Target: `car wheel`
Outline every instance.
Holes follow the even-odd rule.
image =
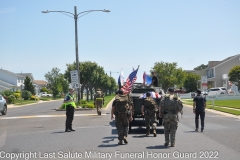
[[[7,107],[6,105],[3,111],[2,110],[2,115],[6,115],[7,113]]]

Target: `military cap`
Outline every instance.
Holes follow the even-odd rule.
[[[201,90],[197,89],[195,93],[200,94],[201,94]]]
[[[123,95],[123,90],[119,89],[121,90],[118,90],[118,94]]]

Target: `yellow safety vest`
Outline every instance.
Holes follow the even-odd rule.
[[[65,104],[65,108],[66,110],[66,106],[69,105],[73,106],[75,109],[77,108],[75,102],[73,101],[64,103]],[[68,95],[71,99],[72,101],[73,98],[69,93]]]

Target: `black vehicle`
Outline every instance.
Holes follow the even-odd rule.
[[[143,99],[138,98],[144,94],[144,93],[151,92],[155,92],[157,93],[162,92],[163,95],[164,93],[164,91],[159,87],[151,87],[143,86],[143,85],[139,83],[135,83],[137,84],[134,84],[133,89],[129,95],[133,102],[133,111],[132,115],[133,117],[133,121],[129,123],[129,133],[131,130],[132,126],[145,126],[145,122],[144,117],[142,114],[141,109],[143,101]],[[162,124],[162,118],[160,118],[156,112],[158,121],[158,126],[161,126]],[[161,99],[159,98],[154,98],[159,106]]]

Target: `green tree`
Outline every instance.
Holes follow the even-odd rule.
[[[47,92],[48,94],[48,89],[46,87],[42,87],[40,91],[41,92]]]
[[[24,90],[26,90],[30,92],[32,93],[30,94],[35,94],[34,86],[33,85],[31,80],[27,75],[24,81]]]
[[[239,86],[240,82],[240,66],[237,66],[233,67],[230,71],[228,75],[229,77],[229,81],[230,81],[236,85],[237,86]]]
[[[200,70],[205,69],[209,66],[207,65],[202,64],[194,68],[194,70]]]
[[[21,95],[24,100],[28,100],[31,96],[32,95],[30,91],[24,90],[22,90]]]
[[[65,90],[66,84],[67,83],[68,83],[66,79],[65,80],[63,74],[60,73],[60,69],[56,68],[52,68],[52,70],[46,74],[45,73],[45,78],[48,83],[48,89],[49,87],[52,92],[54,100],[58,94],[62,92],[63,92],[63,87]]]
[[[185,87],[187,92],[189,92],[196,91],[197,89],[197,83],[199,79],[200,81],[200,76],[194,73],[188,73],[190,72],[186,73],[184,84],[184,88]]]
[[[165,62],[156,62],[154,65],[153,69],[156,73],[157,76],[159,80],[159,84],[161,84],[163,89],[166,91],[169,87],[173,87],[175,85],[182,85],[184,81],[185,75],[184,71],[182,69],[177,67],[177,63],[175,62],[171,63]]]

